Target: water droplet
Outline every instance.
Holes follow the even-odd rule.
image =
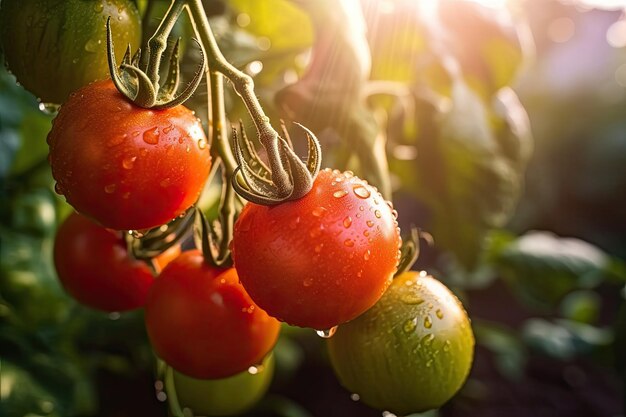
[[[247,371],[248,371],[249,374],[254,375],[258,374],[260,370],[259,369],[258,367],[254,366],[250,366]]]
[[[398,214],[397,210],[393,209],[392,211],[392,215],[394,219],[397,219],[398,218]]]
[[[124,158],[122,162],[122,165],[124,169],[132,169],[137,158],[136,156],[131,156]]]
[[[366,261],[370,259],[371,255],[371,252],[368,248],[364,254],[363,258],[365,259],[363,260],[367,260]]]
[[[319,237],[322,233],[323,229],[323,226],[321,225],[312,228],[309,233],[310,237],[313,238]]]
[[[356,402],[360,400],[360,395],[356,393],[352,393],[350,396],[350,398],[351,400]]]
[[[116,146],[124,142],[124,141],[127,137],[127,135],[126,134],[122,134],[120,135],[115,135],[110,138],[107,145],[111,147]]]
[[[344,181],[345,177],[344,177],[340,175],[333,179],[336,183],[340,183]]]
[[[156,396],[157,400],[161,402],[165,402],[167,399],[167,394],[163,391],[161,391],[156,394]]]
[[[102,41],[95,38],[93,39],[88,40],[84,47],[85,51],[94,53],[98,51],[98,48]]]
[[[94,4],[93,8],[96,13],[98,13],[102,12],[104,8],[104,4],[101,2],[99,1]]]
[[[367,237],[371,234],[370,233],[368,230],[364,230],[363,233],[364,236]]]
[[[354,177],[354,173],[353,172],[348,170],[344,172],[344,176],[349,179],[349,178],[353,178]]]
[[[164,188],[168,187],[171,183],[171,179],[169,177],[167,178],[166,178],[161,181],[160,182],[160,186]]]
[[[421,343],[426,346],[430,345],[433,341],[435,337],[432,333],[425,336],[421,339]]]
[[[191,146],[187,145],[186,150],[187,153],[190,153],[190,147]]]
[[[313,279],[309,277],[310,278],[305,278],[303,281],[303,286],[308,287],[310,287],[312,285],[313,281]]]
[[[352,239],[347,239],[344,241],[344,245],[347,247],[353,247],[355,243],[354,242]]]
[[[312,215],[316,217],[321,217],[325,214],[326,210],[324,207],[317,207],[312,211]]]
[[[424,319],[424,327],[428,329],[430,329],[432,326],[432,318],[431,320],[430,315],[427,315]]]
[[[409,319],[404,323],[403,328],[404,332],[409,333],[413,331],[416,327],[416,323],[414,319]]]
[[[433,359],[429,359],[428,361],[427,359],[426,366],[427,367],[431,367],[433,362]]]
[[[349,216],[347,216],[343,221],[343,225],[345,228],[349,228],[352,224],[352,218]]]
[[[170,125],[165,127],[164,129],[163,127],[163,133],[167,134],[173,130],[174,128],[174,127],[171,123]]]
[[[149,144],[154,145],[158,143],[160,135],[159,129],[158,127],[154,127],[154,128],[147,130],[143,133],[143,141]]]
[[[414,281],[412,280],[407,280],[406,282],[405,280],[405,284],[406,286],[410,286],[414,285]]]
[[[424,302],[424,299],[420,297],[416,294],[412,292],[407,292],[401,296],[401,301],[406,304],[414,305],[418,305]]]
[[[64,194],[64,191],[59,183],[55,183],[54,189],[57,194],[62,195]]]
[[[45,103],[41,102],[38,106],[40,111],[48,115],[56,115],[60,107],[60,105],[52,103]]]
[[[289,227],[291,230],[295,230],[299,224],[300,222],[300,217],[298,216],[290,221],[289,226]]]
[[[422,277],[426,277],[428,275],[426,271],[422,270],[421,272],[420,270],[419,276]]]
[[[336,198],[341,198],[347,195],[348,193],[347,191],[343,190],[338,190],[333,193],[333,196]]]
[[[358,197],[363,199],[367,199],[370,195],[370,192],[364,186],[359,184],[360,185],[355,185],[353,189],[354,194]]]
[[[444,343],[443,350],[444,352],[448,352],[450,350],[451,346],[451,342],[448,340],[447,339]]]
[[[364,206],[359,206],[359,210],[362,211],[364,211]]]
[[[326,338],[331,338],[336,332],[338,326],[337,326],[332,327],[332,328],[324,330],[317,330],[316,332],[319,337]]]
[[[144,235],[145,234],[137,230],[130,230],[129,229],[128,234],[134,238],[139,239],[143,237]]]
[[[444,316],[442,311],[439,309],[436,310],[436,315],[439,319],[443,319]]]
[[[112,194],[116,189],[116,184],[109,184],[104,187],[104,189],[105,193],[110,194]]]
[[[204,139],[200,139],[198,142],[198,146],[201,150],[205,149],[207,145],[207,141]]]
[[[122,315],[118,312],[112,312],[108,314],[108,318],[111,320],[118,320],[121,316]]]
[[[381,218],[382,215],[380,211],[379,210],[375,210],[374,213],[375,217],[377,218]]]
[[[374,222],[371,220],[367,220],[366,223],[368,227],[372,227],[374,226]]]

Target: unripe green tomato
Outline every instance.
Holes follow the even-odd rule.
[[[412,270],[397,277],[377,304],[358,318],[339,327],[335,335],[327,341],[331,362],[337,376],[344,387],[359,396],[364,403],[372,407],[402,415],[419,412],[440,407],[460,389],[467,377],[473,360],[474,338],[469,319],[459,300],[439,281],[429,276],[421,276]]]
[[[131,0],[2,0],[0,7],[0,34],[6,62],[10,70],[21,84],[45,103],[63,103],[71,92],[91,82],[109,77],[106,44],[106,21],[110,15],[114,44],[119,62],[129,43],[135,52],[141,42],[141,23],[139,13]]]
[[[188,408],[192,410],[195,416],[229,416],[241,414],[255,405],[265,394],[272,380],[275,365],[273,354],[268,354],[259,367],[253,367],[252,372],[246,371],[227,378],[202,380],[189,377],[174,370],[174,380],[179,403],[182,408]]]

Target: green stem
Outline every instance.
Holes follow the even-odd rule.
[[[292,190],[289,175],[285,170],[279,153],[279,135],[271,125],[269,119],[265,114],[254,92],[254,83],[251,77],[236,68],[225,59],[218,46],[203,8],[201,0],[186,0],[195,30],[199,37],[206,53],[209,70],[219,72],[231,81],[236,92],[242,99],[255,124],[261,144],[267,149],[268,161],[273,175],[272,180],[279,191]]]
[[[167,394],[170,411],[174,417],[184,417],[184,413],[179,403],[177,395],[176,388],[174,383],[173,370],[169,365],[165,371],[164,383],[165,389],[166,394]]]
[[[146,71],[147,76],[153,83],[155,90],[158,91],[159,72],[162,56],[167,47],[167,40],[175,24],[187,1],[188,0],[173,0],[161,23],[153,35],[147,43],[146,50],[149,61]]]
[[[219,213],[222,230],[221,240],[219,243],[218,261],[224,261],[229,255],[229,244],[232,238],[236,213],[235,204],[235,194],[230,179],[235,172],[237,165],[228,140],[228,134],[225,130],[226,124],[226,113],[225,108],[223,75],[214,71],[209,71],[207,76],[208,80],[208,88],[210,88],[210,120],[212,144],[216,149],[220,158],[223,163],[222,170],[222,195],[220,201]]]

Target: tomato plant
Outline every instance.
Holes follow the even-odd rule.
[[[231,376],[261,362],[275,344],[280,328],[279,323],[258,307],[250,298],[240,283],[234,268],[220,269],[207,265],[200,251],[193,250],[184,252],[164,268],[151,290],[145,308],[145,320],[151,343],[159,356],[176,370],[194,378],[221,378]]]
[[[72,213],[58,229],[54,245],[54,261],[58,276],[65,290],[79,302],[90,307],[106,311],[124,311],[134,309],[144,305],[150,287],[154,281],[154,277],[146,262],[129,258],[124,238],[117,232],[103,228],[77,213]]]
[[[239,415],[251,408],[265,393],[268,389],[273,377],[275,364],[274,355],[270,354],[266,356],[261,365],[253,368],[251,372],[247,370],[227,378],[204,380],[192,378],[174,371],[174,381],[178,396],[179,403],[184,407],[191,409],[195,415],[210,416],[224,416]]]
[[[293,325],[324,330],[357,317],[377,301],[390,283],[399,259],[400,238],[394,210],[374,188],[351,174],[327,169],[320,172],[310,192],[301,199],[269,207],[249,203],[243,210],[235,226],[232,248],[235,265],[243,285],[255,302],[273,316]]]
[[[57,182],[56,188],[76,210],[106,227],[121,230],[146,229],[161,225],[183,213],[197,200],[209,173],[211,157],[202,125],[190,110],[182,106],[164,110],[149,110],[136,107],[125,99],[116,89],[111,80],[94,82],[74,93],[61,108],[48,137],[50,149],[49,159],[53,175]]]
[[[364,314],[356,319],[339,327],[334,337],[328,340],[329,353],[334,370],[345,388],[359,395],[360,399],[370,406],[402,415],[438,408],[457,392],[467,377],[472,363],[474,347],[474,337],[467,314],[458,299],[440,282],[429,276],[422,276],[416,272],[408,272],[398,276],[378,303]]]
[[[3,0],[0,9],[0,34],[7,64],[16,77],[18,81],[45,103],[62,104],[71,92],[93,81],[108,78],[107,55],[104,46],[106,42],[106,34],[104,30],[106,19],[110,16],[116,27],[115,41],[124,47],[129,44],[135,49],[141,41],[141,25],[139,13],[131,0],[92,1],[74,0],[59,1],[49,0]]]

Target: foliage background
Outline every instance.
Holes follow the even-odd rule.
[[[297,120],[317,131],[324,146],[325,165],[353,170],[392,194],[404,230],[414,223],[433,236],[435,246],[424,245],[416,268],[429,270],[458,293],[472,318],[478,345],[471,377],[453,401],[428,416],[624,416],[626,329],[626,215],[626,52],[626,21],[620,8],[595,8],[571,1],[510,1],[508,10],[483,8],[466,1],[444,1],[438,18],[409,0],[361,0],[366,31],[333,1],[279,0],[217,0],[204,2],[227,59],[254,75],[258,94],[272,119]],[[59,287],[50,258],[56,226],[71,210],[53,191],[45,140],[52,119],[3,69],[0,82],[0,416],[93,416],[166,415],[166,408],[155,396],[153,355],[147,343],[141,312],[104,315],[77,305]],[[249,415],[316,416],[375,416],[381,413],[351,400],[332,375],[322,341],[311,331],[286,327],[276,349],[277,373],[269,393]],[[145,13],[145,34],[154,29],[164,4],[138,2]],[[189,106],[206,115],[206,90],[202,87]],[[235,121],[245,113],[233,95],[228,100],[230,120]],[[217,193],[209,188],[201,204],[209,214],[214,209]],[[186,72],[193,72],[198,56],[193,47],[187,47]],[[178,33],[189,36],[190,27],[180,24]]]

